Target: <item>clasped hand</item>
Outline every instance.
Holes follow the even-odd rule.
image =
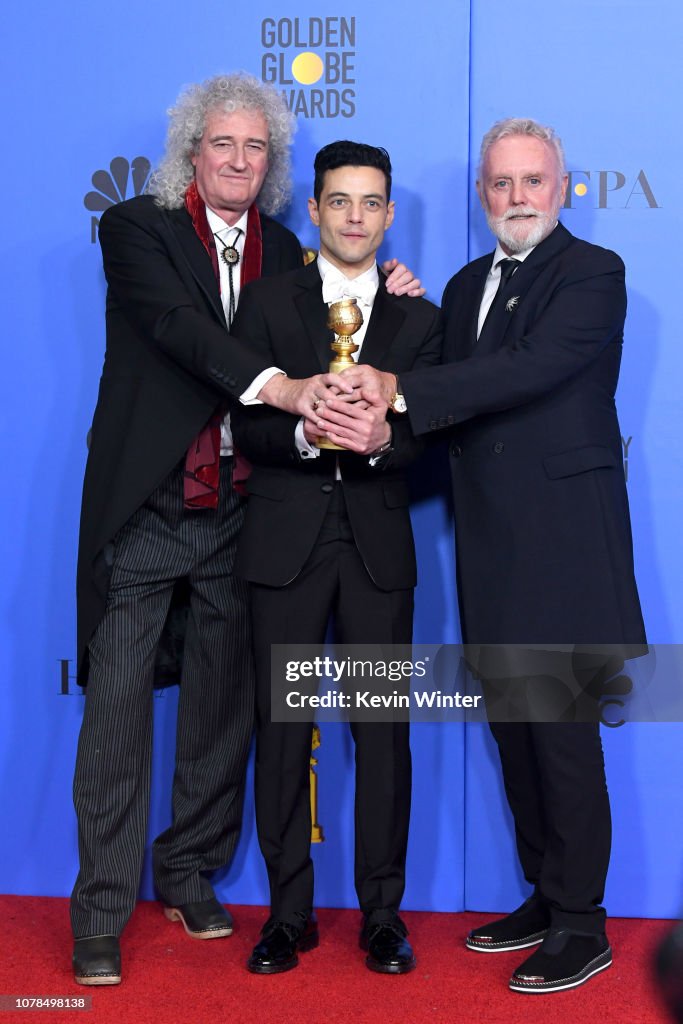
[[[391,428],[386,418],[387,409],[395,388],[395,378],[393,374],[382,373],[362,363],[344,371],[341,375],[327,374],[321,376],[321,383],[326,389],[326,394],[315,398],[312,404],[311,414],[306,416],[304,429],[307,440],[313,444],[319,437],[323,436],[351,451],[361,454],[372,454],[391,440]]]
[[[391,429],[386,419],[386,412],[396,387],[396,377],[392,374],[378,371],[365,364],[357,364],[338,375],[327,373],[304,379],[290,379],[282,374],[274,375],[261,390],[258,397],[269,404],[304,418],[304,432],[309,443],[315,444],[318,437],[324,436],[347,449],[360,454],[372,454],[391,439]]]

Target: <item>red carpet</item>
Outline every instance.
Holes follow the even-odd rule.
[[[542,996],[511,993],[505,986],[520,953],[487,955],[466,951],[461,943],[468,929],[487,918],[480,914],[405,913],[419,965],[411,974],[391,978],[368,972],[356,942],[360,915],[354,911],[320,910],[321,948],[301,956],[300,967],[286,974],[266,977],[249,975],[243,966],[265,918],[263,908],[233,906],[237,928],[230,939],[199,941],[188,938],[180,925],[166,921],[157,903],[140,903],[122,938],[123,980],[119,987],[88,989],[74,984],[70,968],[71,942],[67,900],[31,897],[0,897],[3,926],[0,962],[0,995],[92,996],[92,1011],[22,1011],[18,1016],[0,1012],[2,1021],[81,1021],[85,1024],[167,1024],[420,1024],[538,1024],[666,1024],[669,1020],[651,980],[652,951],[671,922],[612,919],[609,932],[616,959],[612,967],[577,990]]]

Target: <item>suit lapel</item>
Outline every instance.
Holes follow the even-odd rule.
[[[183,257],[200,287],[204,293],[210,306],[216,314],[221,323],[225,326],[225,316],[221,300],[219,287],[214,274],[210,259],[201,241],[195,231],[190,217],[185,208],[166,211],[166,223],[173,238],[180,248]]]
[[[474,356],[488,354],[503,346],[508,331],[515,322],[515,312],[518,307],[522,307],[527,293],[537,279],[544,266],[573,241],[573,237],[559,222],[552,233],[538,245],[522,263],[508,282],[503,295],[505,300],[500,303],[487,320],[484,328],[472,352]],[[477,306],[474,318],[475,334],[479,305]]]
[[[271,225],[270,218],[261,213],[260,217],[262,230],[262,276],[271,276],[281,271],[281,252],[278,241],[276,232],[271,229]]]
[[[321,278],[315,260],[297,274],[297,289],[294,301],[315,357],[323,372],[327,372],[333,355],[329,345],[333,339],[333,332],[328,329],[327,324],[328,306],[323,302]]]
[[[322,300],[321,280],[315,261],[297,273],[297,292],[293,298],[312,349],[323,372],[327,372],[333,354],[329,346],[334,336],[327,326],[328,307]],[[380,273],[380,282],[358,360],[379,367],[386,359],[394,339],[401,328],[406,318],[405,312],[398,307],[386,291],[384,277]]]
[[[462,340],[456,343],[455,360],[466,358],[474,352],[477,342],[478,317],[487,277],[490,267],[490,260],[478,261],[476,268],[472,268],[468,291],[465,300],[465,308],[457,313],[458,319],[462,318],[463,329],[459,330],[458,324],[456,324],[457,337]]]
[[[534,278],[543,266],[575,241],[574,237],[559,221],[554,229],[532,252],[523,263],[519,272],[532,270]]]
[[[393,340],[400,329],[406,317],[405,312],[398,308],[394,303],[386,290],[384,275],[380,272],[379,287],[374,301],[370,319],[359,355],[358,362],[367,363],[377,367],[381,367],[391,347]]]

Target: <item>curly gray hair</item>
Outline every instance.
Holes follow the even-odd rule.
[[[558,165],[558,175],[561,179],[566,172],[564,151],[561,140],[552,127],[542,125],[533,119],[525,118],[508,118],[496,122],[483,137],[480,152],[480,156],[477,176],[480,180],[488,149],[497,141],[508,136],[523,135],[535,137],[549,144],[555,153]]]
[[[258,206],[263,212],[273,215],[286,206],[291,194],[290,159],[290,144],[297,124],[284,100],[274,88],[243,72],[216,76],[199,85],[190,85],[180,95],[175,106],[170,109],[165,155],[151,177],[147,192],[155,196],[158,205],[169,209],[182,207],[187,187],[194,178],[194,167],[190,159],[197,151],[205,130],[208,114],[217,110],[229,113],[239,110],[257,110],[264,114],[269,130],[268,148],[269,168],[258,198]]]

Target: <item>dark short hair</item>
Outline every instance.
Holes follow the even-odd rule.
[[[325,172],[345,166],[363,167],[367,166],[379,169],[385,176],[387,202],[390,198],[392,179],[392,171],[390,158],[388,152],[383,148],[346,140],[340,140],[329,144],[322,148],[316,155],[314,163],[314,198],[318,203],[323,189]]]

